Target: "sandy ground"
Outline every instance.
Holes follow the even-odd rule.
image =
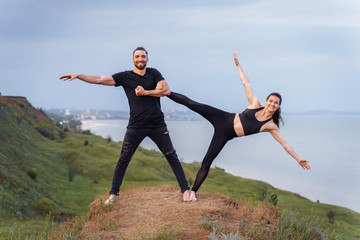
[[[221,195],[201,193],[197,194],[198,202],[183,202],[181,193],[174,186],[160,186],[158,187],[147,187],[131,189],[126,191],[122,191],[114,204],[112,209],[107,211],[99,205],[101,197],[103,203],[107,198],[109,194],[104,194],[90,204],[89,219],[85,224],[82,229],[81,235],[86,239],[155,239],[156,236],[164,235],[177,236],[175,239],[208,239],[211,230],[198,223],[205,218],[209,221],[216,221],[222,225],[221,232],[226,233],[234,233],[240,229],[242,236],[251,237],[250,239],[262,239],[250,235],[250,231],[256,225],[256,229],[262,229],[263,235],[268,233],[271,234],[275,228],[275,224],[279,216],[278,210],[274,208],[264,205],[252,207],[247,204]],[[169,239],[165,237],[156,239]]]

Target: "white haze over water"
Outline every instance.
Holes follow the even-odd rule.
[[[358,126],[360,115],[324,115],[320,116],[285,116],[286,124],[281,129],[282,134],[300,156],[310,161],[311,171],[305,171],[296,162],[268,132],[230,140],[213,163],[212,167],[217,166],[234,175],[268,182],[275,187],[297,193],[311,200],[345,207],[360,212],[360,192],[357,188],[360,184],[360,162],[358,158],[358,146],[360,146],[360,130]],[[195,161],[200,162],[204,156],[212,136],[212,126],[206,121],[167,121],[169,131],[175,148],[182,161],[190,163]],[[83,129],[89,129],[94,133],[104,137],[111,136],[114,141],[122,141],[126,130],[127,121],[115,120],[84,121]],[[158,149],[150,139],[146,138],[141,145],[149,149]]]

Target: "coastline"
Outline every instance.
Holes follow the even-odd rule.
[[[312,171],[305,171],[293,161],[277,142],[273,140],[270,134],[261,133],[256,136],[250,136],[245,139],[241,138],[228,142],[224,149],[215,160],[212,167],[220,167],[232,175],[266,182],[277,188],[296,193],[309,199],[314,202],[319,201],[323,203],[345,207],[360,213],[360,205],[352,200],[360,197],[360,192],[353,191],[355,183],[360,181],[360,176],[354,172],[359,164],[351,150],[356,149],[358,133],[350,127],[358,121],[358,117],[350,116],[345,118],[352,121],[342,125],[339,116],[332,117],[323,122],[323,117],[305,116],[299,117],[287,116],[285,126],[281,129],[284,136],[300,154],[310,161]],[[187,163],[200,162],[206,151],[213,132],[211,125],[204,121],[181,121],[167,121],[173,144],[181,160]],[[127,120],[90,120],[85,122],[83,128],[89,128],[91,132],[104,138],[111,136],[114,141],[122,141],[127,125]],[[146,138],[142,143],[142,147],[151,150],[158,150],[151,140]],[[335,123],[350,129],[342,129],[338,127],[332,132],[328,131]],[[262,151],[254,151],[254,146],[261,144]],[[339,167],[337,162],[339,158],[346,158]],[[350,150],[344,153],[338,149]],[[342,142],[336,142],[338,138]]]

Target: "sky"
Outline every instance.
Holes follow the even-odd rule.
[[[149,54],[148,66],[158,68],[173,91],[182,93],[198,101],[232,112],[241,112],[248,104],[232,58],[232,51],[237,52],[240,63],[251,82],[253,90],[262,103],[270,92],[280,92],[283,97],[282,112],[300,112],[324,109],[335,111],[360,111],[360,106],[356,99],[360,86],[360,1],[356,0],[241,0],[217,1],[213,0],[185,1],[148,0],[130,1],[107,0],[101,1],[90,0],[84,1],[0,0],[0,92],[4,95],[24,96],[37,108],[50,109],[55,108],[128,110],[128,103],[123,88],[88,84],[78,80],[67,82],[58,79],[61,75],[69,73],[80,73],[92,75],[111,75],[121,71],[133,69],[132,52],[137,46],[144,46]],[[183,108],[166,98],[162,98],[163,111]]]

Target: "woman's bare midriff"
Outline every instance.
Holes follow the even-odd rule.
[[[239,114],[236,114],[234,120],[234,129],[238,137],[244,136],[244,132],[243,127],[240,120]]]

